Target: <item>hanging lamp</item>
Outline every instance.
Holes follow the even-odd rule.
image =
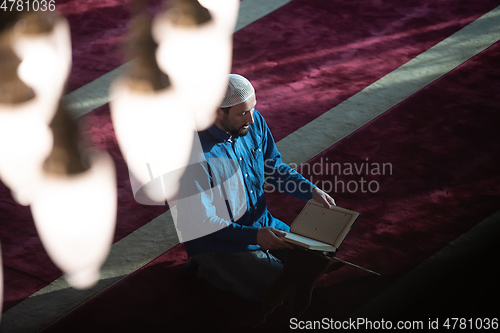
[[[112,243],[116,220],[117,198],[116,177],[114,164],[110,156],[104,152],[93,150],[82,151],[79,146],[78,128],[61,102],[50,126],[54,137],[52,151],[44,162],[41,180],[30,206],[37,230],[43,245],[53,262],[64,272],[67,282],[76,289],[84,289],[95,285],[99,279],[99,271],[107,256]]]

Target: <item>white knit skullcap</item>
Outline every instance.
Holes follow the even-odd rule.
[[[229,78],[228,86],[226,94],[220,106],[222,108],[230,107],[244,102],[253,95],[255,91],[251,83],[244,77],[240,75],[236,74],[229,74],[228,78]]]

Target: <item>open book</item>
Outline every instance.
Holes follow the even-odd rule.
[[[293,222],[290,229],[282,239],[290,243],[304,247],[313,250],[336,252],[356,221],[360,214],[337,206],[332,205],[330,209],[326,208],[314,200],[310,200]]]

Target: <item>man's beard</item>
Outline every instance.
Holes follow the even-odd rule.
[[[228,123],[224,121],[222,121],[222,125],[229,134],[234,137],[242,137],[248,134],[250,127],[249,127],[245,129],[242,127],[246,126],[249,126],[250,124],[251,123],[247,123],[237,129],[231,129]]]
[[[245,124],[247,125],[243,125],[246,126],[248,125],[248,128],[245,129],[241,128],[236,132],[238,132],[238,136],[241,137],[242,137],[248,134],[250,128],[249,125],[251,124]]]
[[[247,135],[248,133],[250,128],[249,127],[245,129],[241,128],[236,130],[232,130],[228,131],[229,134],[234,137],[242,137]]]

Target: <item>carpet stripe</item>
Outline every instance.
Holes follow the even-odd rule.
[[[113,244],[107,260],[101,270],[101,279],[97,285],[87,290],[76,290],[70,287],[63,277],[56,280],[46,287],[32,295],[4,313],[0,325],[0,332],[35,332],[41,330],[86,302],[160,255],[178,243],[178,239],[170,213],[166,212],[143,227],[133,232],[125,238]]]
[[[462,29],[379,80],[286,137],[277,144],[285,163],[293,163],[300,164],[305,162],[334,144],[384,112],[488,47],[500,39],[500,5]],[[310,133],[320,133],[312,141]]]

